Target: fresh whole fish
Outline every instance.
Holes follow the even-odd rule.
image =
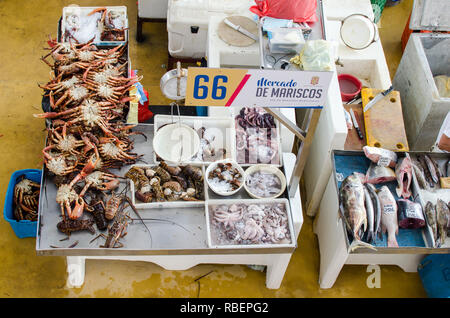
[[[440,245],[444,245],[447,234],[447,228],[448,218],[450,217],[450,213],[447,205],[443,200],[439,199],[438,200],[436,206],[436,213],[438,229],[439,233]]]
[[[373,202],[367,187],[364,187],[365,200],[365,204],[367,220],[367,231],[366,242],[373,242],[374,238],[374,213],[375,215],[374,209]]]
[[[420,204],[406,199],[397,199],[398,209],[398,221],[399,227],[403,228],[414,229],[420,228],[425,226],[425,220],[423,214],[422,208]]]
[[[408,156],[399,159],[395,169],[395,173],[397,178],[398,186],[396,189],[397,196],[402,197],[406,199],[411,196],[409,189],[411,184],[412,178],[412,165],[410,157]]]
[[[354,239],[361,241],[360,230],[364,224],[364,233],[367,227],[367,219],[365,205],[365,200],[364,186],[359,175],[357,174],[353,174],[345,178],[341,185],[339,192],[340,202],[340,210],[344,220],[348,229],[353,235]]]
[[[428,201],[425,206],[425,213],[427,220],[428,224],[431,228],[433,233],[433,237],[436,242],[437,238],[437,229],[436,210],[434,205],[432,202]]]
[[[367,183],[366,185],[370,195],[373,203],[374,213],[374,239],[376,239],[376,235],[378,234],[381,239],[381,229],[380,225],[381,221],[381,212],[382,214],[381,204],[377,194],[375,186],[371,184]]]
[[[434,158],[433,160],[433,157],[426,155],[425,156],[429,158],[436,171],[436,174],[439,180],[442,176],[443,178],[443,173],[442,173],[440,168],[438,164]]]
[[[374,163],[371,163],[366,173],[366,182],[368,183],[375,184],[393,181],[396,180],[396,175],[395,173],[390,167],[380,166]]]
[[[439,173],[435,165],[432,160],[428,155],[424,155],[425,162],[427,167],[429,171],[433,182],[437,184],[439,181]]]
[[[427,183],[425,175],[423,169],[420,165],[420,164],[414,161],[412,161],[412,165],[413,171],[415,175],[420,188],[427,190],[429,189],[429,184]]]
[[[380,158],[384,158],[381,160],[386,162],[385,166],[389,166],[393,168],[395,167],[397,160],[397,154],[394,152],[390,150],[385,149],[376,147],[364,146],[363,149],[364,152],[366,157],[373,162],[377,164],[379,164]]]
[[[387,247],[399,247],[396,238],[396,234],[398,234],[397,206],[395,199],[391,192],[387,186],[382,186],[378,192],[378,196],[381,204],[382,209],[381,220],[382,231],[383,233],[387,232]]]
[[[427,164],[423,155],[418,155],[417,157],[418,161],[423,169],[426,181],[427,181],[430,187],[434,187],[435,185],[432,179],[432,177],[427,165]]]

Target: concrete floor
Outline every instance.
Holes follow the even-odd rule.
[[[200,265],[185,271],[168,271],[150,263],[141,262],[103,261],[87,260],[85,282],[81,288],[71,289],[66,288],[66,262],[64,257],[36,256],[34,238],[18,239],[9,225],[2,217],[0,225],[0,297],[197,297],[198,287],[194,279],[213,270],[209,275],[201,279],[200,297],[422,297],[426,296],[417,273],[406,273],[396,266],[381,266],[381,288],[369,289],[366,284],[367,277],[366,266],[345,266],[332,289],[322,290],[318,286],[319,256],[317,239],[312,230],[312,219],[305,217],[297,248],[292,258],[280,289],[271,291],[265,287],[265,274],[240,265]],[[3,75],[0,81],[0,169],[0,192],[5,193],[10,176],[15,170],[42,167],[41,151],[44,141],[44,121],[32,117],[33,113],[40,112],[41,92],[36,82],[45,83],[49,76],[49,67],[39,60],[48,35],[56,36],[57,22],[64,7],[74,1],[25,1],[3,0],[0,4],[0,14],[2,25],[0,54],[1,58],[0,71]],[[165,72],[167,40],[166,28],[164,23],[144,24],[143,30],[146,40],[138,44],[135,40],[137,1],[110,1],[109,5],[127,5],[130,25],[130,49],[132,65],[144,76],[142,84],[150,93],[150,104],[163,104],[168,103],[159,91],[159,79]],[[385,9],[380,25],[381,36],[392,77],[400,60],[400,37],[412,6],[412,0],[406,0],[398,6]],[[102,6],[105,1],[76,1],[80,6]],[[0,205],[5,202],[2,195]]]

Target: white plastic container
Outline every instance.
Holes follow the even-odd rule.
[[[206,182],[207,182],[210,189],[215,193],[221,196],[231,196],[235,194],[241,190],[244,185],[244,177],[245,173],[241,166],[235,161],[233,160],[226,159],[224,160],[220,160],[210,164],[206,170],[205,175]],[[219,163],[224,163],[222,164],[231,163],[232,167],[232,168],[237,169],[241,176],[241,185],[236,189],[232,191],[222,191],[216,187],[215,187],[213,183],[211,183],[209,176],[210,172],[217,168]]]
[[[255,3],[251,0],[169,0],[168,7],[167,21],[168,41],[168,48],[169,54],[173,57],[198,59],[206,56],[206,52],[207,38],[209,19],[211,15],[224,13],[228,15],[237,15],[241,12],[246,12]]]
[[[81,22],[82,27],[90,29],[95,36],[93,44],[100,45],[119,45],[128,42],[128,25],[127,6],[106,6],[106,10],[112,10],[118,14],[120,18],[117,20],[121,27],[125,29],[124,34],[125,38],[124,41],[102,41],[100,37],[101,31],[100,23],[93,24],[94,20],[87,24],[83,24],[84,22],[88,22],[87,15],[95,9],[101,8],[103,7],[81,7],[77,5],[72,5],[63,8],[61,23],[61,42],[68,42],[64,35],[66,29],[70,28],[70,24],[75,28],[79,26]],[[92,39],[90,31],[89,33],[84,35],[80,32],[80,37],[84,40],[81,42],[87,42]]]
[[[448,1],[415,0],[410,20],[409,28],[414,31],[431,31],[431,33],[423,33],[413,32],[410,36],[393,80],[393,85],[400,93],[406,132],[410,150],[421,151],[429,151],[435,142],[445,118],[450,109],[450,98],[441,97],[433,78],[440,75],[450,76],[450,34],[437,32],[450,32]]]
[[[282,171],[278,168],[271,165],[265,164],[256,164],[258,165],[251,166],[245,170],[244,179],[244,187],[247,192],[252,198],[259,199],[273,199],[279,197],[285,191],[287,183],[286,178]],[[275,195],[271,197],[261,197],[251,192],[247,184],[248,178],[253,174],[257,172],[263,172],[272,174],[279,178],[281,184],[281,188],[279,192]]]
[[[272,31],[272,35],[269,41],[269,49],[271,53],[299,53],[305,43],[305,40],[301,29],[295,28],[279,28]]]
[[[128,180],[130,184],[130,189],[131,199],[134,206],[138,209],[145,209],[168,208],[172,208],[195,207],[200,207],[204,206],[206,198],[207,188],[206,181],[204,181],[204,186],[205,200],[193,201],[178,200],[176,201],[154,202],[147,203],[141,202],[136,200],[135,195],[135,186],[133,180]],[[139,165],[137,164],[130,167],[130,169],[133,167],[149,168],[157,166],[157,162],[156,164],[146,165]],[[205,176],[205,170],[204,166],[198,165],[192,165],[202,169],[203,176]],[[173,165],[169,164],[169,166],[175,166]]]
[[[231,199],[229,200],[210,200],[206,202],[205,207],[207,232],[208,246],[211,248],[234,248],[238,249],[243,248],[256,248],[254,249],[263,248],[282,248],[289,247],[296,248],[296,241],[294,232],[293,227],[292,218],[289,201],[286,199],[253,199],[239,200]],[[290,243],[257,244],[239,245],[220,245],[216,244],[212,239],[211,230],[211,221],[209,207],[216,205],[248,204],[246,205],[255,204],[275,204],[277,203],[281,203],[285,205],[288,222],[288,231],[290,235],[291,241]]]
[[[235,138],[234,121],[230,118],[201,117],[195,116],[180,116],[174,115],[173,117],[169,115],[155,115],[154,120],[154,131],[155,135],[159,128],[163,125],[169,124],[173,122],[177,122],[181,118],[181,123],[190,126],[197,132],[202,127],[209,129],[213,129],[213,132],[217,134],[211,144],[215,149],[224,148],[225,150],[225,159],[235,159],[235,151],[234,142]],[[211,161],[201,161],[193,159],[185,162],[186,163],[202,164],[207,165],[213,162]],[[154,155],[154,162],[158,162],[155,153]]]

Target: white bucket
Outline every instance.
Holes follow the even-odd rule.
[[[361,14],[353,14],[348,16],[343,20],[341,25],[340,34],[341,38],[345,45],[353,49],[358,50],[364,49],[371,45],[374,42],[378,41],[379,35],[377,28],[375,24],[370,18],[365,15]]]

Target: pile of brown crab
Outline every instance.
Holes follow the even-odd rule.
[[[174,201],[180,200],[189,201],[195,201],[204,200],[204,177],[201,168],[192,165],[180,166],[169,166],[166,162],[162,161],[157,166],[145,167],[133,166],[124,176],[134,182],[135,190],[135,198],[139,201],[144,203]]]
[[[271,203],[259,204],[222,204],[209,207],[212,242],[216,245],[242,245],[265,244],[276,244],[291,243],[291,238],[288,224],[288,217],[284,203]]]
[[[130,135],[139,134],[146,136],[139,132],[132,132],[133,126],[125,124],[130,98],[128,92],[141,77],[127,77],[127,65],[126,46],[121,45],[107,49],[101,49],[91,43],[81,44],[60,43],[49,41],[51,51],[41,59],[52,68],[54,76],[46,85],[38,85],[45,91],[44,95],[49,97],[51,111],[34,115],[35,117],[50,119],[51,123],[47,128],[47,144],[43,151],[45,166],[49,175],[54,177],[54,182],[58,189],[56,199],[61,209],[64,225],[58,228],[70,233],[70,229],[82,228],[81,217],[85,210],[91,211],[92,207],[86,202],[85,197],[97,198],[99,193],[116,189],[119,185],[119,177],[108,170],[135,163],[141,156],[133,152],[134,145]],[[46,60],[50,57],[53,59],[53,64]],[[91,199],[93,205],[99,201]]]

